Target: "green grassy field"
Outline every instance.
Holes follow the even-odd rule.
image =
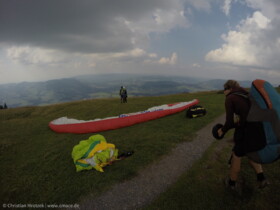
[[[135,176],[137,172],[156,159],[165,154],[179,142],[191,140],[194,132],[208,123],[223,112],[223,94],[211,93],[184,94],[155,97],[143,97],[129,98],[128,104],[120,104],[119,99],[101,99],[82,101],[39,107],[26,107],[4,110],[0,111],[1,170],[1,203],[69,203],[78,202],[90,193],[95,195],[104,191],[114,184]],[[64,116],[84,120],[114,116],[121,114],[144,110],[150,107],[163,104],[191,100],[195,98],[199,99],[201,104],[208,110],[208,114],[203,118],[195,119],[187,119],[184,112],[152,121],[116,130],[101,132],[109,143],[113,143],[120,151],[135,150],[135,155],[123,161],[117,162],[106,168],[104,174],[94,170],[88,171],[76,172],[71,156],[72,148],[82,140],[87,139],[94,134],[58,134],[48,129],[48,123],[52,120]]]
[[[257,188],[256,176],[247,159],[243,157],[239,181],[242,186],[242,194],[240,195],[225,188],[224,180],[228,173],[229,168],[227,164],[228,159],[231,152],[232,144],[227,142],[223,142],[215,141],[200,160],[195,163],[189,171],[183,174],[175,184],[170,187],[167,191],[163,193],[150,205],[143,209],[148,210],[186,209],[197,210],[203,209],[216,210],[271,210],[280,209],[279,203],[280,195],[280,175],[279,177],[280,165],[278,161],[271,164],[263,165],[264,171],[271,184],[268,187],[261,190]]]
[[[0,146],[1,168],[1,188],[0,193],[1,203],[79,203],[90,194],[97,195],[109,189],[113,184],[118,183],[136,176],[139,171],[153,161],[168,153],[178,143],[192,140],[195,132],[209,123],[224,112],[224,96],[215,92],[203,92],[199,93],[170,95],[155,97],[141,97],[129,98],[127,104],[120,104],[119,99],[99,99],[73,102],[39,107],[25,107],[13,109],[0,110]],[[122,161],[116,162],[112,165],[105,168],[105,173],[100,173],[95,170],[76,172],[71,156],[72,148],[81,141],[94,134],[56,134],[48,128],[48,124],[51,120],[64,116],[84,120],[114,116],[121,114],[144,110],[153,106],[195,99],[200,99],[200,105],[204,106],[208,112],[205,117],[194,119],[187,119],[184,112],[125,128],[98,133],[105,136],[108,142],[115,144],[120,151],[135,150],[134,155]],[[209,163],[209,159],[216,157],[215,148],[216,142],[208,152],[205,157],[194,166],[190,173],[185,174],[172,189],[168,190],[150,209],[168,209],[176,199],[178,209],[187,206],[195,207],[195,202],[201,199],[214,209],[218,204],[218,209],[223,205],[235,205],[230,196],[225,197],[222,184],[219,179],[225,176],[227,168],[226,162],[228,158],[228,153],[230,149],[226,147],[219,157]],[[275,196],[279,198],[279,163],[270,166],[272,176],[278,180],[275,190],[278,194],[268,194],[266,200],[261,200],[258,206],[267,205],[266,202],[275,202]],[[247,199],[239,201],[242,204],[246,203],[252,193],[249,186]],[[228,199],[223,202],[217,202],[221,200]],[[169,199],[169,203],[162,202]],[[205,166],[210,164],[210,169]],[[193,205],[187,203],[192,201]]]

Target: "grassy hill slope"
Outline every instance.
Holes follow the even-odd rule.
[[[0,110],[0,150],[2,174],[1,180],[2,184],[0,197],[3,203],[46,203],[64,203],[78,201],[89,193],[97,194],[105,190],[114,183],[122,181],[136,175],[138,171],[154,160],[167,153],[173,146],[182,141],[190,141],[194,132],[208,123],[223,112],[223,94],[211,93],[184,94],[155,97],[142,97],[130,98],[127,104],[120,104],[119,99],[99,99],[73,102],[41,107],[26,107],[4,110]],[[195,119],[186,119],[185,112],[125,128],[99,133],[105,136],[108,142],[115,144],[120,151],[135,150],[135,155],[123,161],[117,162],[111,166],[105,168],[105,173],[101,173],[94,170],[77,173],[71,157],[72,148],[82,140],[86,139],[93,134],[56,134],[48,128],[48,123],[52,120],[62,116],[85,120],[120,115],[118,114],[140,111],[153,106],[169,103],[191,100],[198,97],[200,104],[207,108],[208,112],[206,117]]]
[[[177,144],[184,141],[191,141],[195,132],[224,112],[224,96],[215,92],[199,92],[201,93],[180,94],[152,97],[141,97],[129,98],[128,104],[120,104],[119,99],[98,99],[65,103],[55,105],[36,107],[26,107],[4,110],[0,110],[0,137],[1,179],[1,186],[0,195],[2,203],[44,203],[48,204],[57,203],[78,203],[89,194],[97,195],[107,190],[114,184],[129,179],[134,176],[148,164],[166,154]],[[101,173],[94,170],[84,171],[77,173],[71,157],[72,148],[81,141],[94,134],[56,134],[48,128],[48,123],[52,120],[64,116],[85,120],[112,116],[144,110],[153,106],[183,101],[189,101],[196,98],[200,100],[200,105],[204,106],[208,112],[206,116],[195,119],[189,119],[185,117],[185,111],[174,115],[124,128],[99,133],[105,136],[108,142],[116,145],[120,152],[134,150],[134,155],[122,161],[116,162],[112,165],[105,168],[105,172]],[[197,188],[205,171],[205,164],[201,165],[200,169],[194,168],[200,176],[194,180],[188,179],[191,188]],[[228,157],[229,148],[220,158],[208,164],[221,170],[221,164],[225,165]],[[217,174],[210,173],[208,178],[217,179]],[[279,177],[279,173],[275,169],[271,176]],[[184,193],[184,189],[180,188],[179,191]],[[197,197],[202,196],[197,192]],[[178,196],[175,192],[172,196]],[[212,188],[211,182],[208,187]]]

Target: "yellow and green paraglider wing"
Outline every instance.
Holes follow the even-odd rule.
[[[107,165],[116,159],[118,154],[118,150],[116,149],[114,144],[108,144],[105,139],[104,136],[97,134],[99,135],[94,135],[90,137],[88,138],[90,139],[80,141],[80,143],[73,148],[72,152],[72,156],[76,169],[77,172],[83,170],[89,170],[93,168],[101,172],[103,172],[102,166],[103,167]]]
[[[92,169],[92,166],[83,159],[89,158],[89,155],[94,155],[91,153],[99,144],[105,142],[106,144],[106,138],[105,140],[104,136],[98,134],[96,135],[90,136],[89,139],[80,141],[78,145],[74,146],[73,150],[72,151],[72,156],[74,163],[76,166],[76,171],[80,171],[85,169],[90,170],[88,169]]]

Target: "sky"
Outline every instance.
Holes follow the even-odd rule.
[[[188,76],[215,79],[225,79],[246,80],[263,79],[275,84],[280,84],[280,0],[129,0],[0,0],[0,84],[49,80],[91,74],[118,73],[155,74],[161,75]]]

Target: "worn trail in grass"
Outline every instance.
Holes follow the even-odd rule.
[[[170,153],[159,160],[154,162],[150,165],[140,172],[138,176],[132,179],[116,185],[110,190],[98,197],[89,197],[80,205],[81,209],[134,209],[143,207],[153,201],[159,194],[163,192],[172,184],[187,170],[191,167],[194,161],[198,160],[213,141],[213,138],[210,131],[213,125],[224,120],[224,115],[222,115],[206,126],[197,132],[195,139],[191,142],[186,142],[178,144]]]

